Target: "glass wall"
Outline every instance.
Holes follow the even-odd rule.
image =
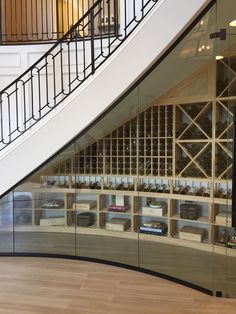
[[[13,192],[11,192],[7,194],[7,195],[0,199],[0,251],[3,252],[13,252],[14,248],[13,233],[13,200],[14,202],[13,196]]]
[[[93,126],[71,143],[1,201],[1,252],[49,253],[87,257],[135,266],[170,276],[202,288],[219,296],[236,297],[235,264],[235,230],[230,219],[232,211],[233,109],[236,97],[235,81],[236,39],[230,24],[235,1],[228,0],[212,6],[197,22],[166,58],[158,65],[126,96]],[[227,30],[226,40],[210,39],[224,26]]]

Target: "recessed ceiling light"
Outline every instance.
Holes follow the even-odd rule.
[[[236,27],[236,20],[232,20],[229,24],[229,26],[234,27]]]
[[[204,21],[202,20],[201,19],[200,25],[203,25]]]
[[[224,58],[223,56],[219,55],[215,57],[216,60],[220,60]]]

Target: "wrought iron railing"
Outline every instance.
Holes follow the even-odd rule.
[[[0,0],[0,44],[22,44],[34,42],[51,42],[56,41],[62,37],[89,9],[96,1],[94,0]],[[116,6],[117,0],[112,0],[110,3],[110,13],[113,18],[117,13]],[[103,8],[102,17],[107,18],[106,8],[105,4],[107,0],[101,0],[104,3]]]
[[[100,67],[103,63],[122,43],[156,4],[159,0],[126,0],[120,1],[118,11],[118,1],[110,0],[98,0],[58,42],[44,55],[25,72],[3,90],[0,93],[0,150],[2,150],[32,127],[50,112],[54,109]],[[118,14],[112,15],[114,11],[119,12],[120,20],[120,24],[118,24]],[[111,11],[111,1],[116,6]],[[106,12],[106,19],[104,22],[104,9]],[[104,38],[104,31],[106,35]]]

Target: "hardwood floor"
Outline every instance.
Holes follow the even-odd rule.
[[[14,257],[0,257],[0,314],[76,314],[132,314],[187,313],[228,314],[236,312],[236,300],[211,297],[191,289],[163,279],[129,270],[116,267],[81,261],[44,258]]]

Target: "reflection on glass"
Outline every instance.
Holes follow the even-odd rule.
[[[13,240],[13,194],[14,193],[10,192],[1,199],[0,200],[0,251],[3,252],[12,252],[13,250],[14,245]]]

